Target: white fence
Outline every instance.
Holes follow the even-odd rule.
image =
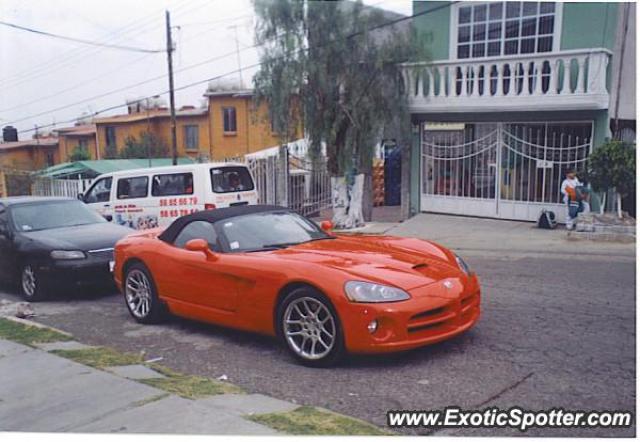
[[[92,181],[89,179],[71,179],[67,180],[46,178],[41,177],[39,178],[35,178],[32,184],[31,194],[35,196],[42,196],[75,197],[84,192],[88,189]]]

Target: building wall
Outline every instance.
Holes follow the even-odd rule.
[[[617,13],[618,3],[611,2],[585,3],[587,2],[570,3],[568,2],[563,4],[563,11],[561,37],[560,48],[564,50],[590,48],[606,48],[612,50],[615,42],[615,32],[617,20]]]
[[[445,7],[450,2],[440,1],[413,1],[413,13],[417,14],[440,7],[443,7],[433,12],[426,13],[413,19],[413,25],[418,34],[426,51],[425,57],[430,60],[434,61],[445,60],[449,59],[450,20],[451,6]]]
[[[267,106],[263,104],[256,109],[250,96],[209,96],[209,110],[211,146],[211,159],[218,160],[235,157],[251,153],[269,147],[278,145],[280,141],[277,135],[271,132],[271,127],[268,116]],[[236,133],[224,133],[223,112],[224,107],[236,107]]]
[[[36,170],[44,168],[48,166],[47,161],[47,154],[50,153],[53,155],[53,164],[60,163],[60,157],[57,145],[49,146],[28,145],[23,147],[0,150],[0,166],[21,170]]]
[[[85,141],[87,152],[91,160],[96,160],[96,139],[95,134],[93,135],[72,136],[61,133],[59,137],[58,157],[60,158],[60,162],[64,162],[68,161],[69,157],[80,144],[81,140]]]
[[[100,148],[101,158],[104,158],[107,145],[106,138],[107,127],[111,126],[115,127],[116,139],[116,146],[119,152],[124,148],[127,137],[133,137],[139,140],[145,132],[149,132],[160,138],[171,149],[171,128],[169,116],[162,116],[134,121],[111,122],[107,121],[96,121],[98,144]],[[196,157],[202,155],[209,155],[209,121],[207,115],[183,116],[178,116],[176,120],[178,156],[187,156]],[[198,139],[199,143],[198,149],[187,151],[186,146],[184,127],[188,125],[196,125],[199,129]]]

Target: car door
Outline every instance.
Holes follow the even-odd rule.
[[[83,197],[83,202],[102,216],[109,221],[113,221],[113,207],[111,198],[113,178],[109,176],[107,177],[101,178],[94,182],[90,189],[87,191]]]
[[[0,203],[0,279],[4,281],[9,281],[12,277],[12,271],[14,268],[14,264],[15,260],[13,243],[10,228],[8,208]]]
[[[210,248],[215,252],[220,251],[216,233],[211,223],[204,221],[193,221],[184,227],[174,241],[173,248],[166,258],[167,262],[163,266],[163,273],[157,276],[161,285],[165,289],[163,295],[184,302],[197,306],[230,312],[236,311],[237,295],[237,279],[233,273],[233,269],[226,261],[225,255],[221,253],[215,253],[216,260],[212,260],[201,252],[188,251],[184,247],[189,240],[196,239],[205,239],[210,244]]]

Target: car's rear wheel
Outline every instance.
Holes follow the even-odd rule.
[[[124,280],[124,294],[127,307],[130,313],[135,320],[141,323],[156,323],[162,321],[166,315],[166,309],[158,297],[156,287],[149,271],[142,263],[135,263],[128,268]]]
[[[297,360],[306,365],[317,367],[325,367],[335,364],[344,353],[344,348],[342,328],[338,317],[330,301],[322,294],[310,287],[303,287],[294,290],[286,296],[280,305],[278,311],[279,334],[285,345]]]
[[[27,263],[22,266],[20,278],[20,286],[23,298],[29,302],[36,302],[42,300],[46,297],[46,293],[47,289],[36,266],[31,263]]]

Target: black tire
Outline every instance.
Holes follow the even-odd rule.
[[[20,274],[18,278],[18,284],[22,297],[28,302],[36,302],[44,300],[47,296],[49,292],[49,287],[34,263],[26,262],[20,269]]]
[[[335,309],[329,299],[319,291],[311,287],[306,286],[295,289],[285,296],[278,306],[276,314],[276,331],[280,340],[297,361],[306,366],[322,368],[332,366],[339,362],[345,353],[343,329]],[[305,301],[311,309],[311,314],[306,310],[307,316],[297,315],[304,309]],[[288,331],[292,333],[301,333],[300,337],[289,335],[284,327],[290,327]],[[302,324],[291,324],[295,320],[305,321],[301,318],[306,318],[306,322]],[[333,341],[328,345],[330,333],[333,332]],[[313,354],[320,344],[319,351]],[[292,314],[300,316],[299,320]],[[286,324],[287,316],[290,323]],[[295,306],[299,306],[296,313]],[[317,316],[313,320],[314,312]],[[331,319],[327,319],[330,314]]]
[[[123,292],[125,303],[130,314],[138,323],[149,324],[158,323],[167,318],[167,311],[166,307],[158,297],[155,283],[151,274],[144,264],[140,263],[135,263],[127,267],[123,280]],[[137,281],[140,288],[137,293],[131,288],[135,286]],[[146,288],[143,287],[146,280]]]

